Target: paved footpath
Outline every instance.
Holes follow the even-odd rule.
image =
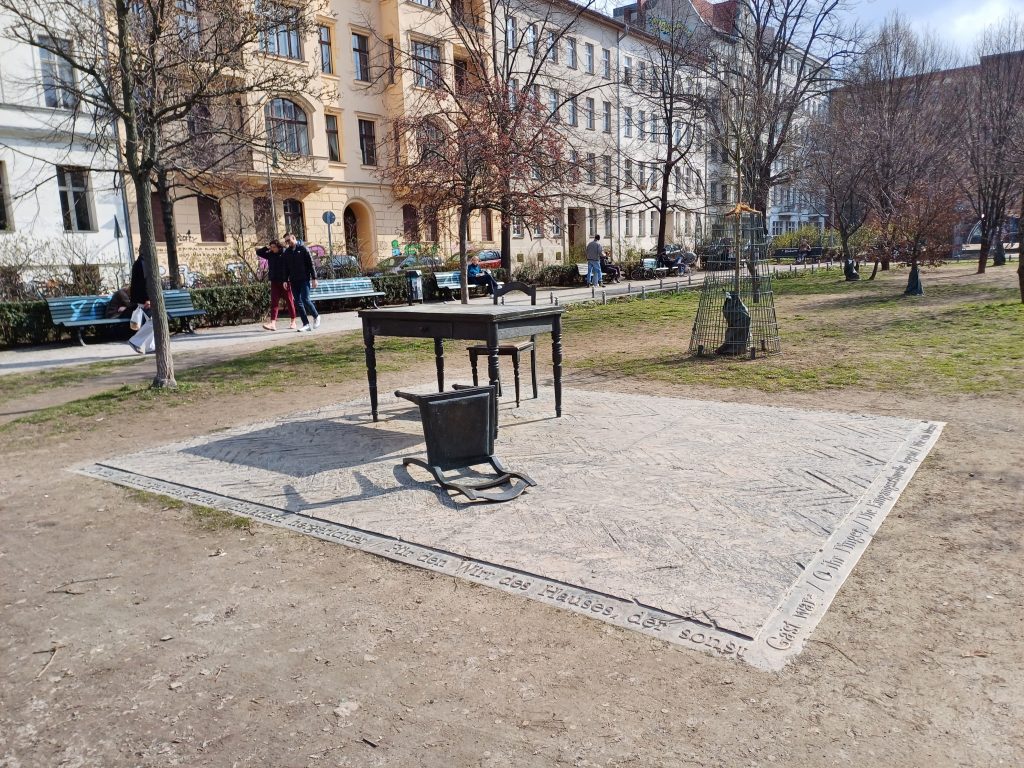
[[[67,341],[60,343],[0,351],[0,376],[115,360],[126,360],[140,357],[125,343],[113,341],[90,344],[83,347]],[[287,330],[287,317],[283,325],[279,320],[279,330],[273,333],[263,330],[260,323],[200,329],[195,335],[179,334],[172,337],[174,353],[199,353],[195,357],[230,357],[232,348],[238,347],[238,353],[250,353],[262,349],[303,340],[311,335]],[[587,287],[555,288],[539,288],[538,303],[554,301],[564,304],[601,300],[603,292],[606,299],[629,293],[652,292],[660,290],[696,289],[703,283],[703,272],[689,276],[659,280],[626,281],[593,291]],[[361,323],[356,311],[347,310],[342,312],[324,313],[317,334],[349,332],[361,329]],[[529,298],[520,293],[509,294],[506,300],[508,304],[528,303]],[[490,302],[489,297],[479,297],[469,300],[473,304]],[[786,265],[781,268],[787,272],[791,267]]]

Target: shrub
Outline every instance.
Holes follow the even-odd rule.
[[[18,345],[31,345],[57,341],[61,335],[61,330],[53,326],[46,301],[28,301],[6,302],[0,303],[0,347],[8,347]]]

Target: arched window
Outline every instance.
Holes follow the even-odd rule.
[[[269,102],[265,108],[265,114],[268,136],[275,147],[282,152],[295,155],[308,155],[310,151],[309,147],[308,126],[306,114],[297,104],[287,99],[275,98]]]
[[[403,229],[405,239],[410,242],[415,242],[420,240],[420,229],[419,214],[415,206],[406,204],[402,207]]]
[[[305,240],[305,229],[303,203],[299,200],[290,198],[284,200],[283,205],[285,224],[285,231],[293,233],[298,240]]]

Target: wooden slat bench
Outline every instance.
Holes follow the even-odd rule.
[[[669,274],[671,270],[667,267],[658,267],[656,258],[643,258],[638,266],[633,271],[630,278],[636,280],[658,278],[663,278]]]
[[[434,272],[433,274],[437,290],[439,295],[443,296],[442,301],[450,300],[461,291],[460,271],[451,271],[449,272]],[[487,289],[486,285],[480,285],[469,283],[469,289],[470,295],[475,291],[486,293]],[[498,282],[499,288],[504,284]]]
[[[112,318],[105,318],[105,312],[111,297],[107,296],[76,296],[52,298],[47,299],[52,321],[55,326],[62,326],[75,331],[75,340],[84,347],[83,328],[116,325],[129,323],[131,313],[126,311],[123,316]],[[181,289],[164,291],[163,295],[168,318],[182,320],[183,330],[194,334],[191,324],[191,318],[205,315],[207,311],[194,308],[190,291]]]
[[[318,280],[317,288],[310,288],[310,296],[313,301],[341,299],[367,299],[376,309],[378,297],[385,296],[385,292],[376,290],[371,279],[364,277],[362,278],[345,278]]]
[[[588,266],[587,262],[581,262],[576,264],[578,275],[586,281],[587,276],[588,272]],[[607,273],[602,270],[601,275],[601,283],[605,282],[605,278]]]

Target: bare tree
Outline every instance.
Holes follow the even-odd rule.
[[[959,119],[955,89],[949,87],[949,77],[957,62],[955,53],[932,35],[919,35],[899,15],[892,16],[879,29],[851,77],[845,95],[861,116],[863,138],[872,153],[868,193],[872,222],[880,233],[872,279],[882,257],[889,258],[898,251],[915,264],[923,246],[938,240],[947,241],[952,228],[951,216],[956,206],[956,124]]]
[[[156,253],[150,184],[165,154],[168,135],[200,105],[241,99],[248,109],[267,94],[303,92],[314,75],[312,68],[274,56],[264,56],[260,51],[279,53],[279,47],[310,33],[315,8],[298,9],[268,1],[251,8],[234,0],[179,0],[173,3],[166,0],[0,0],[0,8],[14,20],[4,32],[14,39],[40,48],[75,74],[62,80],[59,87],[77,107],[76,117],[100,127],[93,135],[107,138],[114,123],[123,130],[123,142],[105,143],[97,149],[114,153],[133,183],[140,234],[140,252],[147,267],[147,288],[152,302],[156,344],[155,388],[176,386]]]
[[[698,157],[701,136],[693,127],[704,123],[708,110],[707,85],[701,73],[711,57],[712,36],[707,26],[696,24],[688,5],[671,2],[656,5],[644,14],[646,33],[634,33],[636,62],[621,86],[635,125],[628,126],[626,134],[630,139],[623,148],[627,152],[651,153],[650,143],[656,160],[650,163],[652,174],[638,173],[636,179],[626,181],[631,197],[644,206],[658,211],[657,253],[664,254],[670,210],[680,204],[670,200],[672,190],[689,192],[694,176],[700,185],[702,164]],[[684,205],[688,213],[698,210]]]
[[[1020,119],[1018,114],[1024,95],[1024,25],[1019,17],[1011,15],[982,32],[976,47],[979,64],[952,75],[962,99],[959,148],[962,189],[980,223],[981,233],[978,273],[984,273],[991,252],[994,266],[1005,264],[1000,238],[1011,194],[1017,186],[1014,134]],[[993,239],[997,246],[992,254]]]
[[[854,258],[850,245],[851,239],[868,220],[871,210],[868,198],[870,171],[874,158],[874,149],[868,140],[863,112],[855,95],[841,89],[831,94],[828,111],[814,118],[808,125],[808,142],[804,156],[803,190],[808,197],[822,195],[826,198],[826,212],[834,228],[838,231],[844,258],[848,261]]]
[[[718,29],[717,55],[711,58],[708,74],[717,91],[718,103],[709,113],[714,135],[742,189],[740,197],[766,217],[772,187],[797,181],[801,164],[794,156],[802,145],[804,117],[824,108],[825,97],[834,80],[834,72],[842,70],[855,53],[860,31],[845,18],[843,0],[747,0],[733,4],[735,16],[727,30]]]

